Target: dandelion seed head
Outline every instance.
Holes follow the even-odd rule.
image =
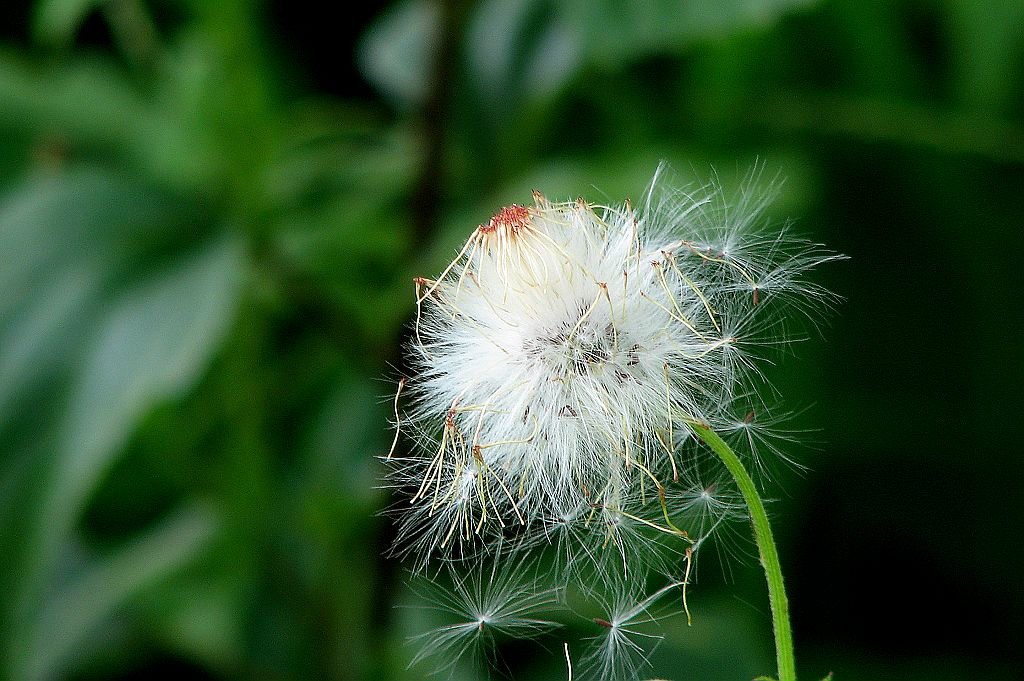
[[[430,597],[454,619],[416,639],[423,647],[413,662],[436,655],[454,660],[491,644],[496,633],[530,638],[553,624],[532,614],[553,604],[568,587],[605,607],[590,622],[601,630],[581,662],[597,679],[635,678],[660,638],[648,629],[660,619],[656,605],[671,590],[690,582],[693,555],[748,512],[725,469],[706,466],[694,427],[708,426],[751,455],[760,469],[764,458],[785,458],[772,434],[779,420],[763,405],[773,393],[767,372],[773,350],[787,350],[795,338],[791,312],[815,325],[834,297],[804,277],[811,268],[839,257],[792,235],[787,227],[768,227],[761,216],[772,194],[753,190],[753,180],[731,201],[715,183],[682,189],[667,188],[659,171],[639,206],[551,200],[535,191],[532,205],[510,204],[476,227],[453,261],[434,278],[415,277],[416,315],[409,351],[410,374],[394,398],[395,420],[412,449],[387,455],[388,484],[397,490],[398,539],[393,550],[425,578],[435,558],[451,573],[446,595]],[[536,574],[522,578],[523,556],[545,555],[545,588]],[[640,591],[653,574],[669,579],[670,585],[644,598]]]
[[[414,474],[422,477],[413,503],[430,509],[417,515],[438,525],[430,534],[437,549],[471,539],[489,525],[526,524],[558,515],[559,510],[597,503],[606,511],[618,507],[615,499],[651,481],[678,477],[673,453],[693,422],[717,422],[748,376],[760,374],[759,361],[749,350],[773,317],[761,313],[774,296],[820,293],[802,283],[799,274],[828,256],[778,236],[772,240],[747,234],[764,205],[747,197],[741,210],[730,210],[716,187],[660,194],[652,187],[639,213],[629,204],[597,207],[582,200],[555,203],[535,192],[533,206],[507,205],[475,230],[456,259],[434,280],[417,278],[418,319],[411,357],[417,371],[407,388],[411,403],[404,417],[419,433],[441,432],[421,453]]]

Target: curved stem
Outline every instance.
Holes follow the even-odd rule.
[[[718,455],[734,478],[743,496],[750,513],[755,540],[758,546],[761,562],[766,576],[772,615],[779,681],[796,681],[796,675],[791,626],[789,621],[788,600],[785,592],[779,556],[765,509],[755,484],[735,452],[714,432],[704,425],[691,424],[691,429]]]

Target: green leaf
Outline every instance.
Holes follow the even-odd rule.
[[[29,646],[24,630],[12,624],[32,617],[44,603],[44,595],[70,561],[69,542],[85,504],[139,421],[155,405],[190,390],[220,345],[236,306],[244,263],[241,240],[229,234],[211,235],[202,215],[186,202],[112,174],[76,168],[56,176],[31,178],[0,201],[0,281],[6,294],[0,301],[0,461],[5,479],[0,504],[0,537],[6,565],[0,577],[0,609],[14,615],[1,631],[11,655],[24,659]]]
[[[1022,30],[1024,23],[1024,4],[1016,0],[1000,0],[981,3],[948,3],[947,25],[956,58],[951,61],[958,98],[969,108],[991,112],[1000,112],[1009,109],[1019,94],[1022,83],[1020,66],[1024,45]]]
[[[402,323],[408,310],[393,303],[395,294],[395,279],[392,273],[398,269],[406,244],[406,227],[388,206],[380,205],[378,195],[337,196],[332,202],[307,210],[293,212],[278,228],[277,247],[290,265],[314,282],[321,295],[340,311],[358,321],[358,328],[371,335],[385,339]],[[400,285],[403,291],[408,288],[408,280],[401,280]]]
[[[589,66],[618,70],[629,63],[659,53],[678,53],[697,41],[720,37],[742,30],[768,26],[786,11],[811,4],[812,0],[692,0],[688,2],[665,0],[639,3],[620,0],[577,0],[561,3],[544,0],[488,0],[476,6],[466,35],[466,64],[474,86],[486,101],[486,111],[506,121],[521,106],[550,99]],[[411,21],[402,28],[407,32],[416,30]]]
[[[274,188],[271,197],[281,215],[274,227],[273,248],[291,272],[313,284],[320,297],[343,315],[356,321],[355,327],[370,336],[388,339],[409,312],[406,307],[393,304],[396,284],[395,272],[406,258],[411,234],[401,208],[413,183],[418,156],[413,137],[403,128],[388,130],[375,125],[338,124],[328,127],[311,126],[309,111],[297,128],[312,128],[292,141],[288,149],[268,168],[266,184]],[[404,294],[410,280],[401,278],[399,284]],[[343,119],[347,111],[336,111],[334,119]]]
[[[324,400],[318,411],[312,417],[301,442],[302,470],[308,471],[307,484],[315,490],[314,497],[321,497],[335,506],[344,506],[355,510],[344,515],[362,524],[370,507],[380,498],[378,457],[386,453],[390,434],[382,431],[380,425],[385,417],[380,407],[366,396],[379,396],[381,386],[356,375],[348,376],[343,374],[336,390]],[[329,537],[337,533],[338,514],[329,521],[335,525],[319,527]]]
[[[589,60],[607,66],[619,67],[624,62],[663,52],[676,52],[691,45],[696,40],[724,37],[739,31],[767,27],[788,11],[813,4],[813,0],[658,0],[636,4],[622,0],[575,0],[564,5],[568,15],[568,22],[582,32],[582,40]]]
[[[357,56],[359,67],[369,82],[401,108],[411,108],[421,104],[426,97],[432,53],[435,48],[440,30],[440,13],[437,3],[426,0],[407,0],[396,5],[376,20],[360,43]]]
[[[59,146],[84,147],[95,157],[113,157],[165,185],[191,189],[207,189],[216,184],[224,171],[223,154],[207,120],[171,97],[179,94],[175,82],[156,81],[152,85],[153,94],[132,83],[124,72],[108,60],[92,57],[42,68],[16,53],[2,50],[0,58],[0,127],[24,132],[37,139],[55,140]]]
[[[179,203],[110,174],[80,168],[60,175],[30,178],[0,200],[0,289],[6,293],[0,300],[0,431],[8,424],[17,405],[27,404],[33,390],[43,388],[74,367],[97,310],[108,289],[125,269],[137,270],[147,251],[188,236],[182,224],[194,217]]]
[[[467,32],[467,64],[475,85],[492,106],[506,109],[508,101],[542,99],[557,92],[577,71],[582,64],[584,36],[565,14],[557,12],[554,4],[545,0],[489,0],[477,6]]]
[[[208,245],[160,273],[123,292],[109,307],[88,344],[84,362],[72,392],[51,482],[41,517],[42,548],[51,555],[66,535],[92,490],[140,419],[153,405],[181,394],[193,384],[217,348],[231,319],[239,286],[242,261],[240,245],[235,239],[225,238]]]
[[[91,564],[50,598],[33,623],[30,641],[17,676],[24,679],[52,679],[64,666],[82,659],[83,645],[133,597],[195,559],[215,535],[218,523],[214,515],[202,506],[192,505],[178,510],[174,515],[111,554]]]
[[[99,4],[101,0],[40,0],[36,3],[32,24],[32,33],[35,40],[44,43],[58,45],[66,45],[72,42],[79,28],[91,11]]]

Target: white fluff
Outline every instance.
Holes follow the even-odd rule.
[[[740,396],[756,396],[760,360],[751,350],[780,340],[778,304],[788,298],[800,309],[827,300],[827,293],[799,280],[799,274],[833,256],[781,232],[765,237],[754,231],[767,199],[747,192],[736,205],[726,206],[717,187],[662,193],[653,183],[640,212],[628,204],[605,208],[581,201],[554,203],[535,193],[532,207],[510,206],[476,229],[456,259],[435,279],[417,279],[417,316],[406,405],[398,420],[419,446],[411,456],[391,458],[392,484],[409,492],[399,536],[403,549],[423,560],[440,549],[482,550],[500,536],[512,534],[528,543],[571,518],[600,527],[598,542],[624,549],[630,541],[616,539],[617,521],[674,532],[664,491],[687,470],[679,448],[691,435],[688,424],[736,425],[732,408]]]

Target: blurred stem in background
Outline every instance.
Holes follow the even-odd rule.
[[[438,19],[437,23],[436,48],[426,55],[429,64],[425,99],[422,105],[420,117],[421,135],[424,147],[422,164],[412,191],[413,242],[410,248],[415,249],[430,244],[430,235],[436,231],[447,192],[446,139],[452,118],[458,76],[459,50],[463,41],[471,3],[467,0],[440,0],[437,4]]]

